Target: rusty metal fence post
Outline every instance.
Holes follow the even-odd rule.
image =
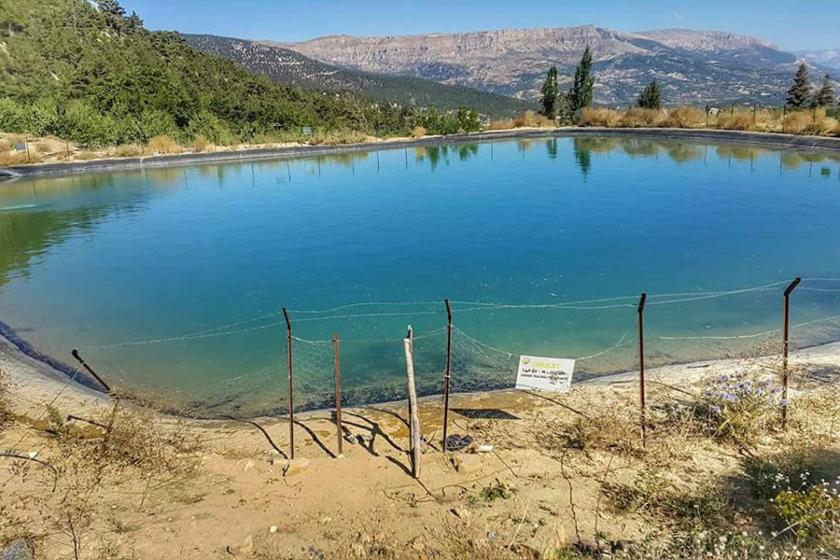
[[[288,403],[289,425],[289,459],[293,461],[295,452],[294,437],[294,402],[293,379],[293,366],[292,343],[292,327],[287,309],[284,307],[282,310],[287,328],[287,342],[288,364]]]
[[[93,376],[96,381],[104,388],[106,393],[111,394],[111,389],[109,385],[90,367],[80,355],[77,349],[72,349],[71,354],[89,374]]]
[[[444,301],[447,313],[447,330],[446,355],[444,385],[444,402],[443,425],[443,443],[442,447],[444,454],[448,449],[448,419],[451,376],[451,353],[452,331],[452,315],[451,306],[449,300],[445,299]]]
[[[332,336],[334,359],[335,389],[335,395],[337,438],[337,448],[338,456],[341,456],[343,452],[343,432],[341,410],[342,402],[341,379],[340,356],[340,338],[337,333]]]
[[[639,302],[637,310],[638,318],[638,341],[639,363],[639,380],[640,402],[640,430],[642,447],[646,447],[646,403],[645,380],[644,331],[644,311],[647,297],[647,293],[642,293]]]
[[[782,381],[783,385],[782,406],[782,429],[785,430],[787,426],[788,414],[789,373],[788,367],[789,363],[790,305],[790,295],[801,282],[801,278],[797,276],[788,286],[785,290],[783,296],[783,339],[782,362]]]

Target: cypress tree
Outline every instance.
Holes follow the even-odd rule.
[[[557,113],[557,103],[559,92],[557,80],[558,73],[556,66],[552,66],[549,70],[545,81],[541,90],[542,95],[541,102],[544,114],[548,117],[554,119]]]
[[[649,109],[661,109],[662,105],[662,94],[661,89],[655,79],[649,85],[644,88],[637,100],[637,107]]]
[[[787,106],[794,109],[802,109],[807,106],[810,96],[810,88],[807,65],[803,61],[798,68],[794,78],[794,82],[788,91],[786,99]]]
[[[826,74],[823,79],[821,86],[814,95],[813,101],[812,103],[814,107],[830,107],[834,105],[835,101],[835,94],[830,75]]]
[[[594,77],[592,70],[592,54],[589,46],[587,46],[582,56],[580,63],[577,65],[573,84],[569,95],[570,99],[570,109],[573,113],[581,108],[591,106],[593,97]]]

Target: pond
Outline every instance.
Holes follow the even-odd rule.
[[[805,278],[793,297],[794,344],[801,346],[840,339],[840,168],[837,155],[761,149],[749,146],[603,137],[549,138],[419,147],[308,158],[189,166],[20,180],[0,184],[0,320],[36,350],[70,364],[74,347],[111,383],[197,414],[263,414],[285,410],[286,328],[280,309],[288,308],[293,325],[296,386],[301,408],[330,405],[333,388],[332,334],[340,335],[343,383],[347,401],[356,404],[403,397],[405,382],[402,340],[409,324],[414,328],[421,392],[440,392],[445,353],[446,297],[454,307],[453,380],[455,390],[480,390],[512,385],[519,354],[576,358],[578,377],[629,370],[636,366],[636,305],[641,291],[650,294],[646,314],[648,361],[653,365],[749,354],[777,346],[781,321],[781,292],[794,276]]]

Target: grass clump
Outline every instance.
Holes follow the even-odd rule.
[[[699,128],[705,126],[706,119],[706,115],[704,111],[697,108],[686,106],[680,106],[669,111],[667,117],[663,120],[662,125],[666,127],[681,128]]]
[[[613,127],[620,125],[622,118],[621,113],[612,109],[587,107],[581,111],[580,124],[583,126],[590,126]]]
[[[115,157],[135,157],[140,155],[144,152],[141,146],[134,144],[121,144],[115,148],[114,153]]]
[[[159,135],[150,139],[147,144],[147,147],[150,152],[157,154],[174,154],[179,153],[183,150],[181,148],[174,139],[167,135]]]
[[[484,502],[493,502],[499,500],[504,500],[510,498],[516,493],[516,489],[496,479],[493,483],[485,487],[480,491],[479,496]]]

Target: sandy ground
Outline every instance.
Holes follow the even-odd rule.
[[[0,429],[0,449],[62,465],[58,491],[49,490],[54,481],[49,469],[38,464],[7,459],[0,466],[0,540],[17,535],[32,535],[40,558],[73,558],[74,540],[81,558],[348,558],[389,557],[376,551],[395,550],[407,558],[437,557],[435,551],[443,548],[499,546],[521,558],[537,558],[542,553],[599,536],[611,543],[638,538],[652,528],[644,515],[611,512],[602,494],[606,480],[631,481],[637,469],[665,465],[685,488],[702,488],[739,470],[738,450],[702,438],[695,440],[651,433],[647,453],[640,455],[637,426],[625,419],[636,416],[637,386],[634,372],[576,384],[569,395],[535,394],[513,390],[453,396],[450,433],[469,435],[475,440],[470,450],[445,454],[440,451],[441,399],[424,399],[420,408],[424,444],[419,480],[410,477],[405,403],[393,403],[344,410],[343,455],[337,453],[337,429],[330,411],[301,414],[295,427],[296,459],[289,462],[287,420],[263,418],[252,421],[185,421],[154,414],[144,420],[201,442],[182,466],[163,469],[120,467],[83,489],[88,513],[80,515],[72,532],[66,523],[73,516],[61,514],[72,489],[64,485],[77,464],[46,425],[48,403],[65,415],[105,419],[112,407],[110,399],[65,379],[6,344],[0,344],[0,367],[10,380],[9,398],[14,418]],[[648,396],[651,409],[679,402],[699,392],[704,377],[763,366],[761,360],[708,362],[650,370]],[[840,343],[800,351],[791,360],[813,384],[833,384],[840,370]],[[626,418],[613,425],[623,439],[602,449],[562,445],[584,424],[606,414]],[[74,428],[100,438],[94,425]],[[492,450],[477,453],[477,445],[492,445]]]

